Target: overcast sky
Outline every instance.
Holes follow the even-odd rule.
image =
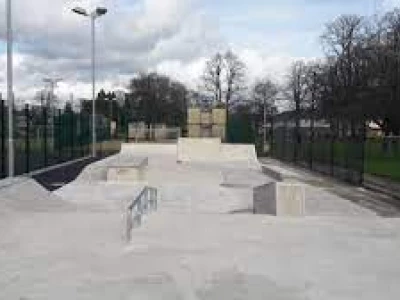
[[[27,98],[43,87],[42,78],[52,76],[63,77],[63,82],[59,84],[58,93],[64,96],[73,93],[78,97],[90,95],[90,21],[69,11],[76,5],[89,9],[102,4],[109,9],[109,13],[97,21],[98,87],[109,89],[124,87],[135,72],[153,70],[164,73],[195,87],[199,80],[206,58],[219,50],[233,49],[247,64],[250,80],[267,74],[280,79],[292,61],[301,58],[312,59],[323,55],[318,41],[324,24],[341,14],[352,13],[363,15],[372,15],[376,8],[383,11],[398,4],[399,0],[176,0],[12,0],[14,11],[15,51],[14,62],[15,92],[18,97]],[[5,49],[5,19],[0,17],[0,92],[5,93],[6,64]],[[5,16],[5,0],[0,0],[0,15]]]

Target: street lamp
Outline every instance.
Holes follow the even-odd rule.
[[[95,48],[95,20],[99,17],[103,16],[107,13],[107,9],[100,7],[96,8],[93,12],[89,13],[84,9],[80,7],[76,7],[71,10],[75,13],[87,17],[91,18],[91,34],[92,56],[92,95],[92,156],[95,157],[96,155],[96,126],[95,105]]]
[[[13,128],[13,111],[14,105],[13,82],[13,59],[12,55],[13,51],[12,21],[12,13],[11,0],[7,0],[6,5],[7,34],[7,90],[8,112],[8,176],[13,178],[14,174],[14,151]]]

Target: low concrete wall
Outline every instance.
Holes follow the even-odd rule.
[[[147,154],[145,155],[152,154],[161,154],[176,155],[177,151],[177,146],[174,144],[170,144],[150,143],[125,143],[121,145],[121,153],[124,154]]]
[[[263,164],[261,167],[264,174],[277,181],[295,181],[299,180],[300,175],[290,171],[282,169],[283,168],[278,167],[270,166]]]
[[[255,146],[254,145],[246,144],[222,144],[221,147],[221,155],[224,160],[228,160],[232,161],[239,160],[244,160],[249,161],[258,162]]]
[[[255,146],[248,144],[222,144],[220,138],[179,138],[177,150],[178,152],[178,161],[182,162],[197,161],[217,161],[222,162],[226,161],[235,162],[244,162],[250,167],[260,167],[257,157]]]

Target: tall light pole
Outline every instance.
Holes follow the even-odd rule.
[[[91,55],[92,75],[92,156],[95,157],[96,155],[96,125],[95,102],[96,98],[95,93],[95,70],[96,72],[95,65],[95,20],[99,17],[107,13],[107,9],[100,7],[96,8],[93,12],[89,13],[84,9],[80,7],[77,7],[71,10],[77,14],[87,17],[91,18],[91,41],[92,51]]]
[[[12,23],[12,7],[11,0],[7,0],[6,5],[7,34],[7,90],[8,112],[8,176],[13,178],[14,174],[14,151],[13,128],[13,111],[14,105],[13,82],[13,46]]]

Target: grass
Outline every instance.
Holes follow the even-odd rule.
[[[383,146],[383,141],[380,139],[369,139],[366,144],[365,159],[365,172],[369,174],[374,175],[385,177],[400,182],[400,139],[396,143],[392,143],[385,150]]]
[[[384,148],[383,139],[374,138],[366,140],[364,158],[364,171],[368,174],[383,177],[400,182],[400,139]],[[362,143],[350,143],[346,141],[337,141],[332,145],[329,140],[324,141],[317,141],[313,143],[312,150],[314,163],[319,163],[323,165],[329,165],[332,159],[335,166],[348,166],[358,168],[362,166]],[[310,148],[310,143],[304,142],[299,149],[298,154],[298,160],[307,163],[309,162]],[[285,149],[282,144],[277,153],[286,153],[286,156],[290,161],[293,156],[294,149],[293,144],[287,143]],[[333,149],[333,157],[330,156]]]

